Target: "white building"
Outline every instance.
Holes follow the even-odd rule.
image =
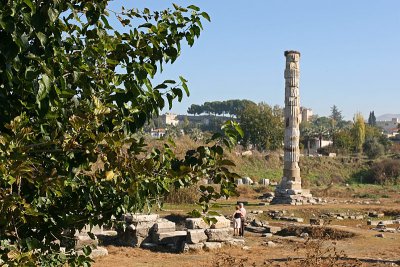
[[[400,122],[400,120],[397,118],[392,118],[392,120],[390,121],[378,121],[376,122],[376,126],[382,129],[385,134],[392,135],[398,132],[398,126]]]
[[[166,132],[166,130],[162,128],[157,128],[159,129],[151,129],[150,133],[153,138],[161,138],[165,136]]]
[[[300,111],[301,115],[300,118],[302,123],[303,122],[308,122],[310,121],[312,116],[313,116],[313,112],[312,109],[301,107]]]
[[[176,118],[177,116],[176,114],[170,113],[166,113],[164,118],[163,117],[165,125],[169,125],[176,126],[179,124],[179,120]]]

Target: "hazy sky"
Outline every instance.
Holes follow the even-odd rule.
[[[252,0],[247,1],[229,0],[173,1],[182,6],[194,4],[211,15],[211,23],[203,22],[204,30],[200,38],[192,48],[184,47],[181,56],[174,65],[166,66],[162,77],[175,78],[182,75],[189,80],[191,96],[174,105],[173,112],[184,114],[191,103],[201,104],[206,101],[233,99],[248,99],[258,102],[263,101],[271,105],[284,105],[284,81],[283,74],[285,59],[283,54],[285,50],[297,50],[301,52],[300,67],[301,74],[300,85],[301,105],[312,109],[319,115],[329,115],[331,105],[337,105],[347,119],[351,119],[356,112],[362,112],[366,118],[370,110],[374,110],[376,115],[387,113],[400,113],[400,0],[337,0],[333,1],[309,0]],[[123,1],[125,7],[147,7],[154,10],[172,6],[172,1],[164,0]],[[115,1],[112,6],[120,5],[121,1]]]

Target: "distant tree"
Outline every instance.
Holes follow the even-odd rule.
[[[195,116],[196,114],[201,115],[199,114],[203,113],[203,107],[199,105],[193,104],[188,108],[187,113],[190,114],[191,114]]]
[[[301,143],[303,143],[305,148],[307,149],[307,155],[310,155],[310,146],[311,140],[315,138],[316,134],[313,127],[310,126],[312,125],[308,122],[302,122],[300,125],[300,139]]]
[[[339,110],[336,105],[333,105],[331,108],[331,115],[328,117],[331,119],[332,127],[335,127],[339,125],[343,120],[342,112],[340,111]]]
[[[365,140],[365,124],[364,119],[361,113],[357,113],[354,117],[354,122],[352,130],[352,134],[354,139],[355,148],[356,152],[362,152],[363,145]]]
[[[342,129],[334,133],[333,140],[333,146],[338,152],[346,154],[354,150],[354,141],[352,133],[350,129]]]
[[[376,125],[376,118],[374,112],[375,111],[371,111],[369,115],[368,122],[369,125],[374,126]]]
[[[323,127],[327,129],[330,129],[328,128],[332,127],[332,120],[328,117],[318,117],[313,121],[312,122],[313,126],[318,128],[319,127]]]
[[[319,141],[319,148],[322,148],[322,142],[324,138],[328,138],[330,137],[330,133],[329,128],[327,128],[323,126],[318,126],[313,129],[313,132],[318,139]]]
[[[243,143],[245,146],[250,144],[258,150],[274,150],[279,148],[282,146],[284,129],[283,126],[283,118],[279,115],[275,115],[272,108],[268,105],[264,103],[256,104],[250,101],[251,102],[246,103],[244,108],[239,115],[240,124],[244,132]]]
[[[367,138],[363,146],[364,153],[371,159],[375,159],[384,154],[385,150],[384,146],[379,142],[377,138],[369,138],[368,140]]]

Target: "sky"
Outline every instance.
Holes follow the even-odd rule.
[[[154,0],[115,1],[110,5],[115,11],[121,4],[127,7],[148,8],[152,10],[160,10],[169,7],[174,3],[184,6],[195,4],[210,15],[211,23],[203,22],[204,30],[193,47],[183,47],[180,58],[172,65],[167,66],[158,79],[170,78],[177,79],[181,74],[188,80],[191,94],[189,98],[184,98],[181,103],[175,103],[172,112],[184,115],[191,104],[201,104],[207,101],[234,99],[247,99],[257,102],[265,102],[271,105],[284,105],[284,80],[283,73],[285,66],[284,50],[296,50],[301,53],[300,66],[300,88],[301,106],[313,109],[314,114],[325,116],[330,115],[330,109],[334,104],[341,110],[346,119],[351,120],[356,112],[360,112],[367,118],[370,111],[374,111],[377,116],[387,113],[400,113],[400,0],[394,0],[261,0],[240,1],[236,0],[184,0],[180,1]]]

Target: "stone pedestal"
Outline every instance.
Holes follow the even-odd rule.
[[[286,62],[286,66],[284,74],[285,80],[285,108],[284,112],[285,118],[284,147],[284,162],[283,177],[280,184],[276,187],[275,196],[270,204],[296,204],[300,205],[308,203],[312,198],[311,194],[307,191],[302,189],[299,163],[300,151],[299,146],[300,132],[299,128],[300,120],[300,108],[299,85],[299,79],[300,75],[299,66],[300,53],[296,51],[285,51]]]

